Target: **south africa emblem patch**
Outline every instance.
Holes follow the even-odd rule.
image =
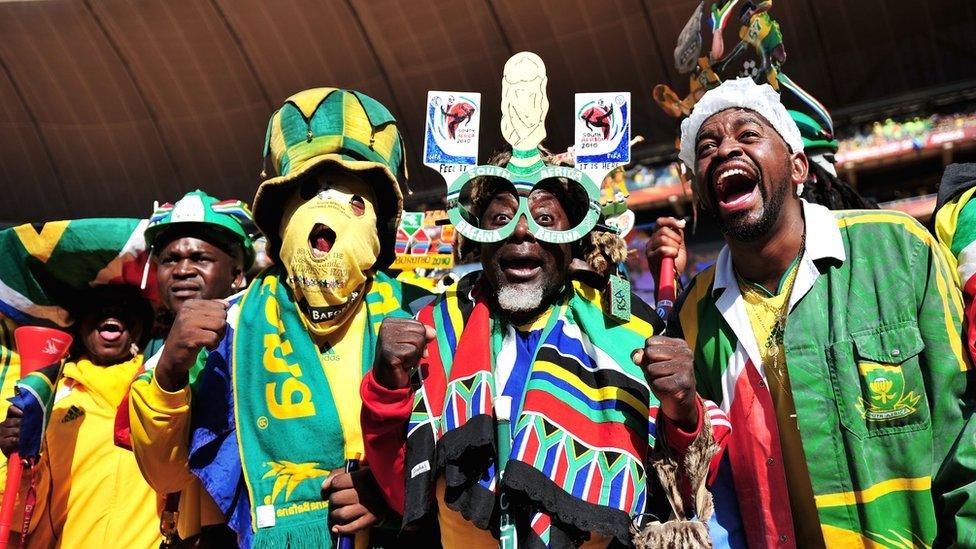
[[[858,366],[862,387],[862,395],[856,404],[857,409],[865,420],[875,422],[887,422],[904,418],[916,412],[918,403],[922,396],[912,391],[906,392],[904,375],[901,367],[896,365],[884,364],[869,362],[859,362]]]

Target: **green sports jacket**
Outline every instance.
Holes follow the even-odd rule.
[[[784,341],[798,424],[825,542],[834,547],[865,546],[897,547],[957,545],[976,548],[976,425],[971,417],[976,399],[976,380],[961,343],[962,302],[941,248],[921,225],[905,214],[875,210],[834,212],[803,202],[808,243],[794,285]],[[758,350],[732,268],[730,253],[725,247],[716,264],[697,276],[676,307],[681,332],[694,351],[699,393],[724,408],[734,428],[728,451],[740,511],[749,546],[791,546],[806,540],[794,540],[776,421]]]

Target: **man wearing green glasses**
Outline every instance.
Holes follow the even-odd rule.
[[[547,166],[535,144],[493,159],[496,166],[479,166],[450,186],[448,200],[457,232],[478,243],[484,271],[464,277],[414,319],[385,319],[380,329],[374,366],[361,383],[363,436],[378,484],[391,507],[403,513],[405,528],[420,528],[437,521],[442,547],[493,548],[501,546],[602,547],[631,544],[630,519],[647,512],[668,517],[650,504],[652,450],[661,437],[680,455],[696,455],[703,471],[708,467],[713,424],[720,440],[727,424],[713,405],[704,404],[695,393],[691,354],[685,342],[660,336],[663,325],[652,309],[635,298],[630,312],[612,316],[603,291],[569,278],[571,261],[589,254],[599,206],[595,184],[573,168]],[[506,76],[529,81],[545,81],[528,70],[542,62],[519,53],[506,64]],[[506,131],[506,138],[514,147],[526,147],[525,139]]]
[[[497,289],[496,301],[499,309],[506,311],[514,322],[520,324],[539,316],[544,308],[552,304],[559,293],[566,285],[572,254],[571,244],[555,244],[532,238],[527,221],[524,217],[515,226],[513,234],[503,241],[483,244],[481,251],[486,279],[492,287]],[[586,211],[586,196],[578,197],[569,186],[550,181],[524,196],[532,219],[541,227],[552,230],[565,231],[576,225]],[[496,230],[511,223],[516,216],[520,197],[496,187],[483,189],[477,199],[476,210],[481,212],[481,222],[486,229]]]
[[[571,181],[551,179],[516,193],[502,182],[489,180],[476,183],[471,208],[483,229],[495,230],[513,222],[511,235],[500,241],[479,244],[483,271],[464,278],[419,315],[419,320],[387,318],[380,329],[376,363],[362,386],[364,438],[369,454],[391,460],[372,469],[391,506],[405,512],[405,526],[433,519],[428,498],[436,498],[442,546],[498,547],[490,531],[494,509],[499,506],[496,471],[504,468],[504,490],[520,511],[513,511],[514,535],[523,543],[536,539],[552,547],[587,539],[585,547],[607,547],[613,540],[628,541],[630,518],[647,510],[648,488],[645,468],[657,429],[647,423],[663,422],[667,440],[677,452],[704,452],[703,421],[708,414],[720,439],[726,431],[714,405],[702,403],[695,393],[691,355],[683,341],[662,337],[660,321],[651,308],[634,298],[630,320],[622,323],[606,313],[605,296],[598,290],[569,278],[572,258],[590,255],[591,239],[559,244],[540,240],[519,210],[521,202],[539,228],[564,232],[578,225],[589,204]],[[505,448],[502,437],[510,436],[511,451],[495,457],[493,447]],[[508,416],[509,433],[495,433],[495,423]],[[571,449],[574,454],[554,459],[546,457]],[[500,410],[499,400],[507,401],[506,414]],[[639,348],[639,365],[630,356]],[[544,494],[558,494],[547,502]],[[419,380],[411,375],[419,367]]]

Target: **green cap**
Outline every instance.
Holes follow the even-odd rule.
[[[788,112],[798,127],[800,132],[804,147],[804,151],[808,153],[836,153],[839,145],[831,133],[812,117],[802,112],[794,110],[788,110]]]
[[[174,229],[199,231],[202,237],[209,235],[241,245],[244,253],[244,269],[249,269],[253,263],[255,255],[252,239],[256,234],[252,214],[244,202],[234,199],[220,201],[200,190],[196,190],[188,193],[174,204],[168,203],[156,207],[150,219],[144,234],[145,240],[150,247],[155,247],[157,239]]]

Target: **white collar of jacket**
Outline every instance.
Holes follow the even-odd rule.
[[[814,268],[813,262],[825,258],[832,258],[843,262],[847,259],[843,242],[836,218],[830,210],[818,204],[812,204],[801,198],[807,239],[806,244],[806,250],[801,260],[803,264],[801,272],[809,267]],[[716,263],[716,270],[713,291],[737,286],[729,248],[726,244],[722,249]],[[796,284],[800,285],[799,277]]]
[[[790,312],[796,304],[813,286],[820,273],[814,261],[826,258],[831,258],[844,262],[846,257],[843,241],[835,215],[827,208],[801,200],[807,238],[805,251],[802,257],[789,301]],[[715,305],[738,339],[740,346],[736,353],[738,367],[729,369],[726,380],[734,380],[748,358],[757,368],[762,378],[766,377],[758,347],[733,269],[730,250],[726,244],[721,251],[717,261],[712,294],[719,293]],[[728,397],[734,389],[730,386],[725,389]],[[739,356],[743,351],[746,356]]]

